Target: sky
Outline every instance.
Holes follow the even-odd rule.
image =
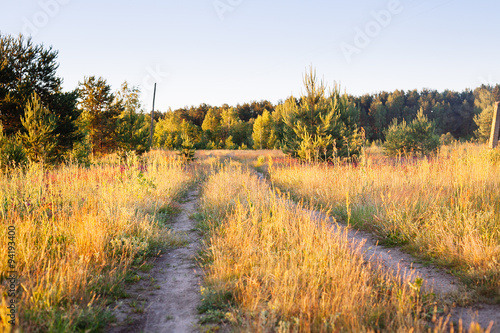
[[[116,91],[124,81],[141,89],[144,110],[152,110],[153,84],[157,82],[156,109],[161,111],[205,103],[212,105],[235,104],[266,99],[274,103],[292,96],[300,96],[303,91],[303,75],[311,65],[315,68],[318,76],[330,87],[337,83],[348,93],[355,95],[384,91],[421,89],[456,90],[473,89],[482,84],[500,84],[500,2],[488,0],[380,0],[175,0],[154,1],[68,0],[3,0],[0,15],[0,33],[31,35],[34,42],[58,50],[58,76],[62,78],[64,91],[74,90],[87,76],[103,77]]]

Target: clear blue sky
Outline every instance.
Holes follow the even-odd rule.
[[[437,90],[474,88],[483,83],[500,83],[500,3],[489,0],[466,1],[462,0],[349,0],[169,0],[165,1],[47,0],[3,0],[0,16],[0,31],[5,34],[31,33],[35,42],[50,46],[59,51],[59,76],[64,78],[64,90],[73,90],[87,75],[103,76],[116,90],[124,80],[140,87],[145,109],[151,110],[152,82],[158,82],[156,109],[163,110],[204,103],[215,105],[240,103],[256,100],[267,99],[274,103],[291,95],[300,95],[302,88],[302,74],[311,63],[330,86],[336,81],[348,92],[356,95],[385,91],[429,88]]]

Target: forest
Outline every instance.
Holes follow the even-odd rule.
[[[400,90],[355,96],[340,92],[343,87],[330,88],[318,78],[312,66],[304,75],[305,94],[301,96],[290,96],[274,104],[268,100],[255,101],[234,105],[215,106],[204,104],[176,109],[154,111],[154,137],[150,146],[150,114],[142,104],[140,89],[125,82],[115,91],[104,77],[86,75],[74,90],[67,92],[62,90],[62,78],[57,76],[58,52],[52,48],[34,44],[30,38],[0,35],[0,157],[2,165],[22,164],[28,161],[54,163],[70,159],[86,164],[91,156],[101,156],[108,153],[134,151],[140,154],[154,148],[173,150],[186,146],[195,149],[280,149],[297,157],[326,160],[337,157],[353,158],[359,155],[361,147],[369,143],[384,144],[389,154],[432,152],[441,143],[449,143],[455,140],[485,142],[489,136],[494,103],[500,99],[500,86],[483,85],[472,90],[468,89],[460,92],[446,90],[441,92],[427,89],[406,91]],[[425,126],[429,144],[426,149],[411,146],[401,138],[404,128],[414,126]]]

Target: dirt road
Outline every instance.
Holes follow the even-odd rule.
[[[181,213],[173,219],[172,229],[185,237],[187,244],[183,247],[170,250],[163,254],[155,260],[153,268],[147,274],[143,274],[141,281],[130,286],[130,290],[126,291],[132,296],[120,302],[114,311],[118,322],[109,331],[114,333],[135,332],[155,333],[172,332],[199,332],[197,308],[200,302],[200,294],[201,270],[196,266],[195,257],[199,248],[200,240],[199,232],[195,228],[196,222],[189,217],[196,212],[198,200],[198,190],[193,190],[187,196],[185,202],[181,204]]]

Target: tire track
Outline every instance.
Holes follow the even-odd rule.
[[[182,212],[173,219],[172,227],[175,232],[184,235],[187,242],[185,246],[170,250],[155,260],[153,269],[149,272],[148,281],[136,284],[130,292],[144,306],[138,310],[131,309],[130,302],[120,304],[114,309],[119,325],[108,331],[113,333],[136,332],[154,333],[173,332],[199,332],[197,307],[200,303],[200,296],[201,270],[197,265],[195,259],[200,246],[200,237],[199,232],[195,230],[196,222],[189,217],[196,212],[198,205],[198,189],[189,192],[185,200],[181,205]]]
[[[416,258],[398,248],[381,246],[375,236],[370,233],[352,229],[319,211],[301,207],[318,221],[326,220],[331,223],[332,231],[341,232],[346,232],[348,240],[352,243],[355,248],[359,248],[365,260],[383,268],[398,278],[401,282],[408,280],[414,283],[417,278],[423,278],[423,290],[427,292],[433,292],[445,300],[456,300],[467,294],[467,288],[460,280],[443,269],[432,265],[425,266],[417,262]],[[479,303],[468,307],[456,306],[452,308],[450,320],[458,324],[461,319],[463,327],[468,329],[472,322],[479,323],[483,329],[489,328],[491,333],[500,333],[500,305]],[[270,183],[261,172],[257,173],[262,182]],[[297,206],[295,202],[289,200],[290,205]]]

